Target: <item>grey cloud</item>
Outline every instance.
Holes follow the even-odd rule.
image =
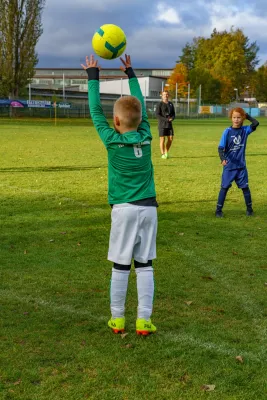
[[[136,66],[144,67],[172,68],[186,43],[192,41],[194,36],[209,36],[214,28],[211,23],[213,10],[220,12],[220,7],[224,7],[223,19],[229,9],[229,21],[233,16],[231,12],[233,4],[232,0],[224,0],[223,6],[218,0],[209,2],[202,0],[195,0],[188,2],[178,2],[174,0],[165,1],[168,7],[173,7],[179,15],[181,22],[173,27],[166,22],[156,21],[157,3],[164,3],[164,1],[148,0],[98,0],[47,0],[47,5],[43,15],[43,22],[44,32],[37,46],[40,67],[75,67],[79,66],[85,55],[92,53],[91,39],[96,29],[103,24],[112,23],[121,26],[127,36],[128,43],[127,50],[133,57]],[[263,63],[266,52],[267,42],[265,35],[267,28],[260,33],[257,28],[257,24],[247,24],[253,19],[249,14],[251,10],[251,3],[237,0],[234,6],[241,11],[248,10],[248,19],[244,26],[240,26],[251,41],[256,40],[261,47],[259,56]],[[253,4],[253,16],[262,17],[266,11],[265,0],[255,0]],[[119,60],[107,61],[101,60],[102,67],[119,66]],[[265,23],[263,18],[260,23]],[[226,29],[231,29],[227,24]]]

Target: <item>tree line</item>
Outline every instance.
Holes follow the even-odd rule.
[[[199,37],[194,38],[192,42],[185,45],[173,71],[167,82],[169,90],[173,97],[183,98],[188,96],[188,91],[190,91],[190,97],[201,97],[202,102],[213,104],[227,104],[236,99],[240,100],[246,98],[255,98],[259,101],[267,101],[267,63],[256,69],[259,63],[258,53],[259,47],[256,42],[250,43],[249,38],[245,36],[242,30],[231,28],[230,32],[226,31],[219,32],[215,28],[209,38]]]

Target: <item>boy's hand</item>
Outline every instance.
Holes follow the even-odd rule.
[[[100,71],[100,66],[98,64],[98,60],[96,60],[94,59],[94,55],[90,55],[90,59],[87,55],[86,57],[86,61],[85,59],[86,65],[82,64],[81,65],[85,71],[86,70],[89,68],[98,68]]]
[[[126,70],[126,69],[131,67],[131,60],[130,55],[125,54],[125,60],[121,57],[120,56],[121,63],[122,61],[123,66],[120,66],[120,68],[124,73]]]
[[[227,165],[227,160],[223,160],[221,163],[222,167],[223,166]]]

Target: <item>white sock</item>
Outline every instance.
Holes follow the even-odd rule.
[[[110,291],[110,302],[111,312],[112,318],[120,318],[124,317],[125,309],[125,304],[128,285],[128,280],[130,271],[123,271],[112,268],[112,273]]]
[[[153,267],[144,267],[136,268],[137,282],[138,303],[137,314],[137,318],[141,318],[146,320],[150,319],[152,312],[153,307],[154,289],[154,284]]]

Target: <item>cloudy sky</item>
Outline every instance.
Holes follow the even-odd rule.
[[[131,54],[132,60],[135,67],[146,68],[173,68],[183,48],[187,42],[191,43],[193,38],[197,36],[209,37],[215,27],[218,30],[230,30],[231,26],[242,29],[251,42],[256,41],[260,48],[258,55],[260,59],[260,67],[267,59],[267,13],[266,0],[226,0],[222,1],[206,0],[93,0],[47,0],[42,19],[44,32],[38,43],[37,49],[39,57],[38,67],[71,68],[79,68],[85,56],[92,53],[91,39],[94,33],[101,25],[109,23],[119,25],[127,35],[127,53]],[[107,61],[101,60],[101,65],[106,68],[113,67],[117,68],[120,64],[118,60]]]

